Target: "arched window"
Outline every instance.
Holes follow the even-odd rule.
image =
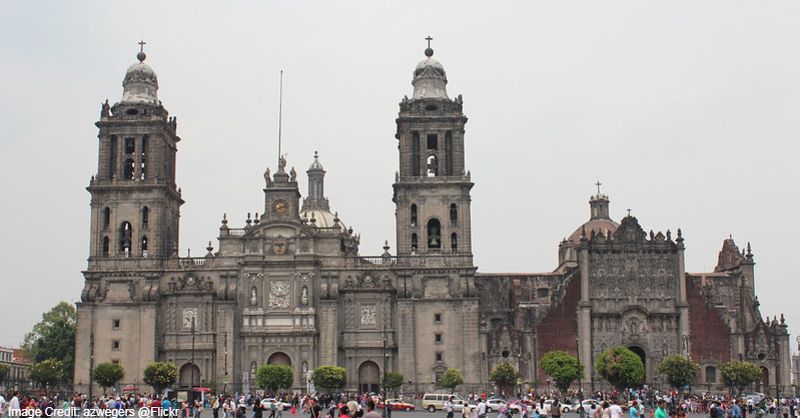
[[[458,246],[458,240],[457,235],[456,233],[452,233],[451,236],[451,252],[457,252]]]
[[[145,258],[148,254],[148,240],[147,236],[143,236],[141,242],[141,246],[142,256],[145,256]]]
[[[129,158],[125,160],[123,168],[123,179],[128,180],[133,180],[134,178],[134,174],[135,164],[133,158]]]
[[[411,236],[411,249],[412,251],[416,251],[418,247],[418,238],[416,233],[413,233]]]
[[[715,384],[717,379],[716,378],[716,367],[712,366],[707,366],[705,369],[705,377],[706,383],[713,384]]]
[[[102,256],[104,257],[108,257],[109,255],[109,240],[108,236],[103,237],[102,252]]]
[[[130,254],[132,247],[133,228],[130,222],[125,221],[121,224],[119,236],[119,251],[126,256]]]
[[[430,249],[441,249],[441,228],[439,220],[435,218],[433,218],[428,221],[427,226],[427,247]]]
[[[438,170],[438,166],[437,159],[435,155],[429,155],[427,158],[427,177],[433,177],[437,175]]]
[[[145,205],[142,209],[142,226],[143,228],[147,228],[149,220],[149,208]]]
[[[109,207],[105,207],[103,211],[103,229],[107,228],[109,226],[110,222],[110,217],[111,211]]]
[[[417,222],[417,206],[416,204],[412,204],[410,208],[410,222],[412,226],[416,226]]]
[[[453,202],[450,206],[450,210],[449,213],[450,217],[450,221],[452,225],[457,225],[458,215],[457,205]]]

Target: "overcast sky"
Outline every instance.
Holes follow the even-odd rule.
[[[223,212],[233,226],[242,226],[247,212],[263,212],[263,171],[276,160],[279,70],[284,69],[284,146],[289,165],[297,167],[305,196],[305,172],[316,149],[327,172],[325,191],[342,220],[361,234],[361,255],[379,255],[384,239],[394,248],[393,176],[398,164],[395,124],[400,98],[411,93],[412,70],[423,57],[424,37],[431,33],[436,57],[446,67],[450,97],[463,94],[467,117],[466,160],[474,182],[472,214],[473,250],[481,272],[548,272],[557,267],[557,243],[588,218],[588,200],[598,179],[611,199],[611,216],[619,221],[629,207],[646,230],[684,230],[688,271],[712,271],[723,240],[731,233],[741,249],[750,240],[755,255],[757,289],[763,315],[787,314],[793,334],[800,327],[795,240],[800,229],[798,188],[800,145],[800,1],[613,1],[483,2],[443,1],[123,2],[0,1],[0,77],[3,86],[0,104],[0,218],[5,226],[0,246],[3,323],[0,327],[0,345],[17,345],[43,312],[61,300],[79,301],[89,244],[89,195],[85,188],[97,168],[97,121],[102,100],[119,101],[125,69],[134,62],[140,38],[146,39],[147,61],[159,76],[159,98],[179,123],[178,181],[187,204],[182,207],[180,254],[202,255],[209,239],[215,241]]]

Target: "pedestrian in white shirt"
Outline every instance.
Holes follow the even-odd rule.
[[[613,418],[622,418],[622,408],[618,405],[616,401],[611,401],[611,406],[610,404],[609,409],[610,417]]]

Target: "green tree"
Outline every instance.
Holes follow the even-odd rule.
[[[121,365],[116,363],[106,362],[97,365],[92,372],[92,377],[95,382],[104,389],[116,386],[118,382],[122,380],[125,376],[125,372]]]
[[[320,366],[313,370],[312,381],[316,387],[329,391],[337,389],[343,388],[346,382],[346,372],[345,368],[336,366]]]
[[[257,386],[265,390],[275,393],[279,389],[287,389],[291,388],[293,380],[293,372],[291,367],[286,365],[268,364],[258,367],[256,374],[256,382]]]
[[[162,393],[164,389],[172,385],[176,382],[178,374],[177,368],[174,364],[166,362],[152,362],[144,369],[143,381],[152,387],[156,393]]]
[[[452,368],[446,370],[439,383],[439,386],[449,389],[451,392],[464,383],[460,370]]]
[[[738,393],[742,393],[745,387],[759,380],[762,375],[761,371],[755,364],[743,361],[733,360],[726,363],[720,364],[719,368],[724,382],[727,387],[737,389]]]
[[[551,379],[555,385],[562,393],[566,393],[572,382],[583,377],[584,369],[577,358],[564,351],[550,351],[545,354],[540,361],[540,365],[542,369]]]
[[[64,368],[63,373],[66,381],[72,381],[74,360],[74,353],[76,329],[76,311],[74,306],[67,302],[61,302],[49,311],[43,314],[40,322],[34,325],[33,330],[26,334],[22,346],[25,357],[36,363],[49,359],[59,359],[62,363]]]
[[[695,380],[700,370],[700,366],[685,356],[681,355],[675,355],[664,358],[662,362],[658,364],[656,371],[664,375],[668,383],[673,387],[677,389],[690,384]]]
[[[383,382],[384,391],[388,391],[390,390],[394,391],[402,385],[404,381],[404,375],[398,372],[390,372],[385,372]]]
[[[507,393],[515,385],[519,375],[518,373],[511,364],[506,362],[499,365],[490,372],[490,380],[494,382],[501,390],[505,390]]]
[[[621,392],[628,388],[640,386],[643,383],[645,374],[644,365],[640,357],[628,348],[619,346],[609,349],[602,353],[598,358],[596,362],[596,370],[598,374]]]
[[[8,365],[4,364],[0,364],[0,382],[5,381],[8,376],[9,372],[10,369]]]
[[[33,380],[43,385],[48,388],[58,385],[65,381],[64,364],[60,360],[52,359],[46,359],[46,360],[36,363],[29,367],[28,372],[28,377]]]

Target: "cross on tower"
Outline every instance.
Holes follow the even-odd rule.
[[[629,218],[631,215],[631,209],[627,209],[628,215]]]
[[[597,194],[600,195],[600,186],[603,184],[598,180],[595,184],[597,187]]]
[[[144,53],[143,52],[143,48],[146,43],[145,41],[141,40],[141,41],[137,43],[140,45],[140,52]]]
[[[429,48],[431,47],[430,43],[433,38],[428,35],[425,39],[427,42],[427,47]]]

